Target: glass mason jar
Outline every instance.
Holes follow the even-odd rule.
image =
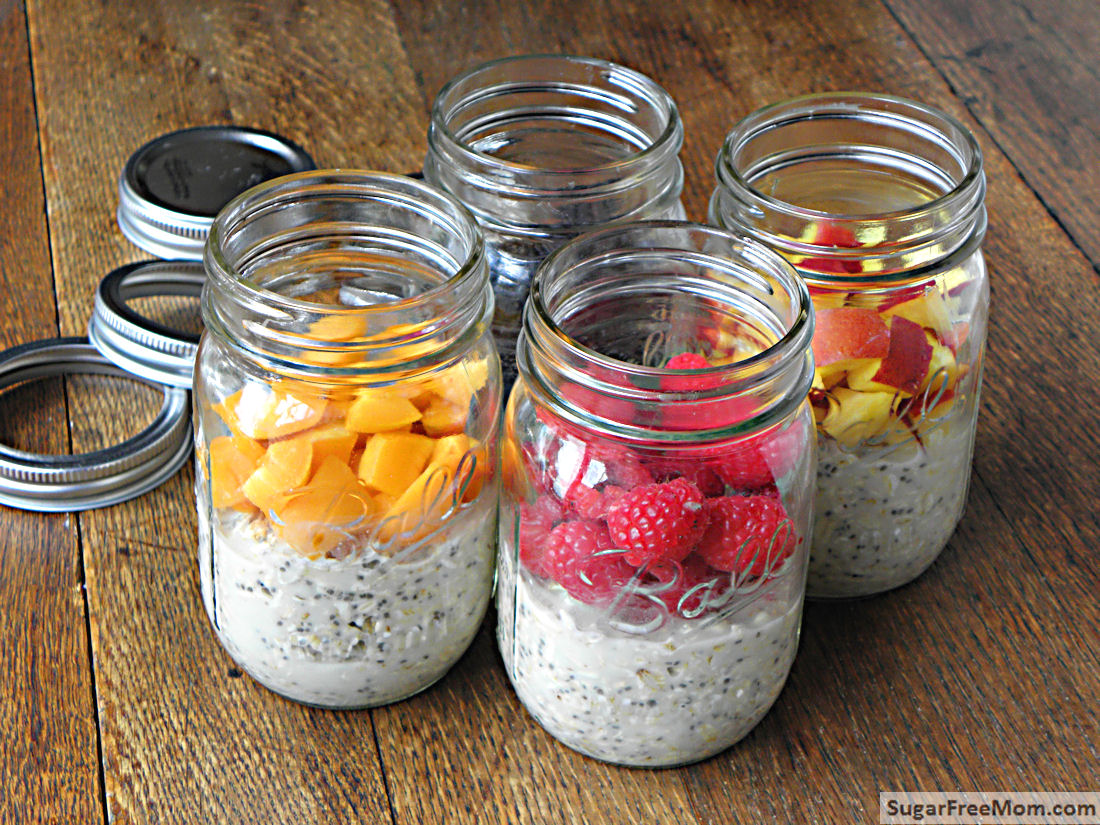
[[[922,104],[880,95],[826,94],[796,99],[760,110],[740,122],[728,136],[717,160],[718,185],[710,203],[710,222],[752,236],[784,255],[807,281],[816,311],[815,380],[811,396],[818,432],[817,511],[808,581],[810,597],[866,596],[902,585],[921,574],[941,552],[961,517],[967,492],[976,424],[989,303],[988,281],[980,247],[986,227],[981,149],[967,129],[954,118]]]
[[[807,290],[784,261],[759,244],[710,227],[678,222],[646,222],[594,232],[569,243],[546,260],[534,281],[517,347],[519,372],[506,412],[497,600],[499,644],[508,675],[522,703],[545,729],[568,746],[596,758],[623,765],[657,767],[692,763],[721,751],[745,735],[765,715],[783,687],[797,647],[811,522],[814,455],[813,422],[807,395],[812,378],[810,305]]]
[[[684,218],[680,197],[684,177],[678,155],[684,134],[677,107],[666,91],[644,75],[614,63],[562,54],[509,58],[483,64],[452,80],[439,93],[432,107],[424,179],[453,194],[471,210],[483,230],[497,305],[493,331],[504,363],[506,389],[514,379],[514,349],[524,303],[536,266],[553,250],[569,239],[616,221]]]
[[[478,229],[462,205],[421,182],[379,173],[335,170],[300,173],[257,186],[230,203],[215,220],[206,249],[207,282],[202,304],[205,329],[196,363],[195,410],[200,581],[205,606],[219,640],[236,662],[260,683],[285,697],[315,706],[342,708],[374,706],[408,697],[438,680],[469,646],[486,610],[493,580],[500,405],[499,361],[489,331],[493,303]]]

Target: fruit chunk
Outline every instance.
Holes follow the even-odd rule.
[[[459,433],[465,428],[467,413],[466,407],[460,407],[441,397],[434,397],[424,409],[420,420],[426,434],[433,437],[437,437]]]
[[[748,497],[732,496],[708,499],[706,503],[710,524],[699,545],[699,554],[711,567],[743,576],[760,577],[776,569],[786,557],[792,554],[798,542],[794,527],[781,501],[771,496],[757,495]]]
[[[895,394],[891,392],[864,392],[841,387],[832,390],[832,399],[836,404],[835,408],[830,402],[830,410],[820,425],[822,430],[844,445],[853,446],[882,432],[888,425],[891,419]]]
[[[946,303],[936,287],[932,284],[918,297],[895,304],[882,310],[881,314],[885,320],[895,316],[903,317],[924,328],[930,329],[938,333],[943,333],[951,329],[951,322]]]
[[[951,349],[944,344],[940,343],[932,333],[927,333],[927,339],[932,351],[926,374],[919,388],[921,392],[926,391],[931,385],[933,394],[940,391],[940,388],[953,389],[958,376],[958,367],[955,356]]]
[[[868,391],[898,392],[907,397],[917,392],[926,376],[933,351],[923,327],[902,316],[895,316],[890,319],[890,335],[888,352],[882,360],[874,359],[862,365],[848,369],[847,380],[849,388]]]
[[[422,414],[411,401],[394,392],[370,390],[363,391],[348,409],[346,425],[349,430],[361,433],[377,433],[399,429],[420,420]]]
[[[627,550],[624,556],[627,562],[636,566],[659,560],[679,561],[685,557],[698,542],[706,528],[706,514],[703,508],[704,497],[697,486],[682,477],[672,481],[638,486],[622,495],[608,509],[606,520],[611,538],[617,547]]]
[[[829,386],[838,373],[864,366],[875,359],[885,358],[889,350],[890,333],[886,324],[874,309],[854,307],[824,308],[817,311],[812,347],[817,375],[824,386]]]
[[[313,427],[321,420],[327,403],[325,399],[310,395],[299,390],[271,387],[256,383],[249,383],[241,390],[228,397],[214,407],[232,433],[244,435],[255,440],[266,440],[285,437]]]
[[[369,439],[358,467],[358,476],[366,485],[374,490],[399,497],[425,468],[435,447],[435,439],[415,433],[389,432],[376,434]]]
[[[242,489],[247,498],[262,511],[266,512],[286,494],[305,483],[309,477],[312,460],[312,443],[305,439],[288,439],[270,444],[257,468],[244,483]]]
[[[246,502],[246,496],[241,487],[248,478],[255,470],[264,453],[264,448],[256,442],[244,436],[221,436],[211,440],[209,447],[210,472],[212,503],[214,507],[234,507]]]
[[[440,464],[430,463],[423,471],[395,501],[383,515],[378,530],[378,537],[386,543],[398,535],[404,535],[414,541],[426,535],[440,522],[453,507],[453,494],[454,474]]]
[[[312,445],[312,461],[311,468],[313,472],[317,471],[324,460],[329,457],[334,457],[346,465],[356,444],[357,434],[346,429],[341,422],[321,425],[294,436],[293,438],[308,440]]]
[[[322,557],[354,532],[363,530],[369,525],[368,518],[374,508],[371,500],[360,486],[347,464],[332,456],[328,456],[308,484],[293,494],[284,498],[273,507],[274,516],[284,539],[299,552],[312,558]]]

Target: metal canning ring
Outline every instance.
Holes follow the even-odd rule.
[[[160,411],[148,427],[125,441],[96,451],[73,455],[53,455],[25,452],[0,443],[0,503],[17,508],[46,512],[74,512],[123,502],[156,488],[180,469],[191,450],[189,393],[181,388],[166,386],[131,374],[108,361],[84,338],[53,338],[16,346],[0,353],[0,389],[43,377],[65,374],[98,374],[140,380],[164,391],[164,400]]]

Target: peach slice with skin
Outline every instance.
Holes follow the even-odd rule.
[[[890,334],[888,352],[884,358],[873,360],[848,370],[847,377],[848,387],[852,389],[877,392],[899,393],[909,397],[918,391],[927,373],[933,352],[933,348],[924,329],[920,325],[901,316],[893,316],[890,321]]]
[[[882,318],[887,319],[896,316],[903,317],[924,328],[933,330],[938,334],[942,334],[951,329],[951,321],[946,302],[936,287],[932,285],[925,290],[921,296],[895,304],[881,311]]]
[[[830,386],[838,381],[838,374],[866,365],[872,361],[885,358],[888,354],[890,335],[888,327],[874,309],[856,307],[824,308],[816,312],[815,330],[812,343],[816,372],[822,388]]]

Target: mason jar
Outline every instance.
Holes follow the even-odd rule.
[[[789,265],[761,245],[714,228],[679,222],[644,222],[592,233],[568,243],[546,260],[535,278],[517,347],[519,372],[506,412],[498,574],[498,639],[506,670],[523,705],[550,734],[583,754],[621,765],[657,767],[693,763],[724,749],[744,736],[766,714],[783,687],[797,648],[811,523],[814,444],[808,393],[813,372],[809,351],[812,323],[808,293]]]
[[[252,188],[226,206],[213,223],[206,250],[207,282],[201,303],[205,328],[197,359],[194,391],[200,579],[205,608],[220,642],[240,667],[264,686],[290,699],[320,707],[353,708],[385,704],[418,692],[438,680],[469,646],[488,606],[494,563],[500,390],[499,360],[489,332],[493,304],[479,231],[462,205],[424,183],[373,172],[332,170],[286,176]]]
[[[596,59],[562,55],[540,55],[502,59],[478,66],[447,83],[435,99],[431,114],[424,179],[453,194],[469,208],[482,228],[497,303],[494,332],[504,365],[507,388],[514,379],[514,348],[524,301],[536,266],[552,251],[568,239],[617,221],[684,218],[680,197],[684,177],[678,155],[684,137],[679,113],[670,95],[648,77],[620,65]]]
[[[717,158],[718,184],[710,204],[711,222],[754,237],[784,255],[807,281],[816,311],[815,378],[811,395],[818,436],[817,507],[807,591],[818,598],[863,596],[895,588],[916,578],[937,558],[960,520],[966,499],[978,409],[989,300],[987,276],[980,248],[986,228],[985,185],[980,148],[972,134],[953,117],[919,103],[878,94],[827,94],[799,98],[757,111],[740,122],[728,136]]]

